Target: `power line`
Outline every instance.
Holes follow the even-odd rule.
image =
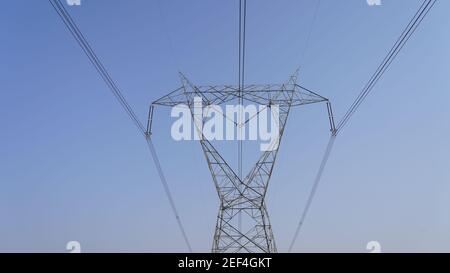
[[[239,95],[238,99],[240,107],[239,110],[239,121],[237,125],[238,132],[239,136],[238,143],[238,174],[240,179],[243,180],[243,137],[243,115],[242,111],[243,103],[243,91],[245,80],[245,59],[246,37],[246,15],[247,9],[246,0],[239,0],[239,32],[238,36],[239,46],[239,51],[238,55],[239,59],[238,72],[238,83]],[[241,212],[237,212],[239,213],[238,222],[238,226],[240,231],[242,225]]]
[[[306,39],[301,56],[300,61],[303,62],[304,62],[305,55],[309,47],[309,45],[311,37],[315,23],[317,19],[317,17],[321,2],[321,0],[316,0],[316,4],[314,10],[314,12],[310,26]]]
[[[157,0],[156,3],[160,18],[163,27],[159,29],[161,30],[159,31],[164,32],[164,36],[165,36],[167,41],[168,47],[170,51],[169,57],[172,63],[177,69],[179,71],[181,67],[181,64],[179,60],[177,52],[175,49],[174,44],[166,18],[166,13],[165,13],[162,5],[161,0]]]
[[[243,0],[243,15],[242,13],[243,19],[242,40],[242,68],[241,70],[242,74],[241,78],[242,82],[241,84],[241,88],[244,88],[245,78],[245,65],[246,45],[246,27],[247,5],[247,1],[245,0]]]
[[[87,41],[85,37],[63,5],[59,0],[48,0],[58,14],[85,54],[98,72],[120,104],[132,121],[137,127],[139,131],[146,139],[149,149],[162,184],[179,227],[186,244],[190,252],[193,252],[179,215],[169,187],[161,167],[160,162],[149,134],[147,134],[146,130],[123,95],[121,91]]]
[[[61,18],[66,26],[69,30],[86,55],[99,73],[101,77],[105,82],[108,86],[113,94],[124,109],[129,117],[138,128],[141,133],[145,135],[145,131],[144,127],[135,114],[131,107],[128,103],[123,96],[121,91],[115,82],[111,77],[106,69],[87,41],[83,34],[79,29],[69,14],[62,3],[58,0],[49,0],[50,3]]]
[[[344,128],[348,121],[356,111],[364,100],[370,93],[373,89],[376,84],[390,66],[393,61],[416,30],[431,9],[432,9],[436,2],[436,0],[425,0],[398,39],[387,55],[379,66],[376,71],[365,86],[348,110],[337,126],[337,134]]]
[[[289,247],[289,251],[290,253],[297,239],[307,215],[316,192],[329,157],[336,137],[348,122],[349,120],[372,90],[373,88],[389,67],[395,58],[402,49],[426,16],[436,3],[436,0],[425,0],[391,49],[381,63],[372,77],[355,100],[339,123],[331,137],[317,173],[311,190],[308,197],[307,202],[303,210],[293,238]]]
[[[243,101],[243,90],[245,82],[245,69],[246,35],[246,17],[247,9],[246,0],[239,0],[239,52],[238,56],[239,58],[238,73],[239,103],[242,107]],[[243,160],[242,153],[243,155],[242,146],[242,135],[240,135],[240,138],[238,142],[238,166],[240,178],[242,179],[242,158]],[[242,108],[239,112],[239,122],[238,127],[240,134],[242,133]]]
[[[294,237],[289,246],[288,252],[291,252],[294,245],[296,241],[302,227],[314,198],[324,171],[330,155],[337,135],[332,135],[329,141],[323,157],[318,171],[315,178],[313,185],[307,200],[304,210],[303,210],[295,232]]]
[[[171,192],[163,171],[158,157],[155,148],[151,139],[149,135],[146,139],[147,140],[148,146],[155,164],[157,171],[164,188],[166,194],[169,200],[172,210],[173,214],[174,214],[177,221],[177,223],[182,234],[184,240],[190,252],[192,252],[192,249],[180,217],[174,201],[172,197]]]

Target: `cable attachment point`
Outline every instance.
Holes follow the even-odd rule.
[[[330,126],[330,131],[333,137],[337,135],[337,131],[335,125],[333,113],[332,109],[331,104],[328,100],[327,103],[327,108],[329,120]]]
[[[149,109],[147,125],[147,129],[145,133],[146,138],[149,138],[152,134],[151,129],[153,117],[154,105],[152,104]]]

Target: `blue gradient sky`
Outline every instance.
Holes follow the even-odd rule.
[[[137,251],[162,252],[185,251],[185,247],[144,141],[112,96],[48,2],[48,1],[3,1],[0,11],[0,29],[3,38],[0,44],[0,80],[2,84],[0,104],[0,251],[49,251],[64,252],[67,241],[79,240],[83,251]],[[375,239],[381,243],[383,251],[450,251],[450,178],[448,137],[450,130],[448,102],[450,98],[449,55],[450,1],[439,2],[338,139],[311,210],[294,251],[311,251],[366,252],[366,243]],[[149,103],[179,86],[177,71],[181,70],[196,84],[237,83],[237,1],[189,0],[152,1],[82,0],[81,7],[66,7],[70,12],[143,121],[146,117]],[[364,0],[339,1],[323,0],[305,57],[301,58],[316,1],[296,0],[248,0],[246,79],[248,83],[281,83],[301,64],[300,83],[332,100],[336,117],[342,116],[420,5],[421,0],[384,0],[382,6],[369,7]],[[294,110],[290,117],[268,193],[268,207],[279,251],[287,250],[327,141],[328,129],[325,105],[312,105]],[[154,140],[194,250],[205,252],[210,250],[218,205],[218,199],[199,145],[194,142],[174,142],[170,136],[171,117],[166,109],[157,111],[154,126]]]

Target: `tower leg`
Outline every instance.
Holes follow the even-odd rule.
[[[230,207],[226,206],[221,206],[218,217],[218,219],[212,252],[216,253],[233,252],[241,252],[252,253],[256,252],[271,253],[276,252],[276,248],[274,238],[266,208],[264,204],[258,206],[257,204],[246,202],[242,204],[238,204]],[[241,212],[241,230],[237,230],[238,222],[238,212]]]

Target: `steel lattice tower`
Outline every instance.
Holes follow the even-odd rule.
[[[194,102],[195,97],[202,97],[202,107],[210,105],[236,104],[240,101],[254,104],[263,105],[269,108],[274,105],[279,105],[278,125],[279,131],[278,144],[276,148],[263,152],[248,174],[241,179],[217,150],[210,141],[203,137],[203,132],[197,131],[201,136],[199,140],[220,199],[220,205],[213,242],[212,252],[263,252],[268,253],[277,252],[276,246],[265,202],[266,193],[278,153],[281,140],[291,108],[313,103],[326,102],[332,131],[335,129],[329,100],[297,84],[298,69],[286,84],[246,85],[241,87],[229,85],[213,86],[197,86],[191,83],[184,75],[180,73],[182,86],[174,91],[153,102],[150,107],[148,123],[148,134],[151,135],[151,125],[153,117],[154,106],[167,106],[172,107],[183,104],[188,106],[195,124],[204,124],[206,118],[194,114],[197,106]],[[242,126],[247,123],[249,119],[240,121],[235,126]],[[247,224],[243,227],[239,227],[238,216],[243,218],[239,219]]]

